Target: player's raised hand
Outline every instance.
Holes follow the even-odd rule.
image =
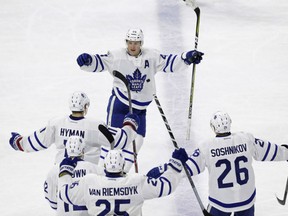
[[[194,64],[199,64],[201,62],[202,58],[202,56],[205,54],[196,50],[192,50],[192,51],[185,52],[182,54],[182,58],[187,65]]]
[[[169,162],[168,166],[169,165],[174,169],[179,172],[183,171],[182,170],[182,165],[184,165],[188,159],[188,155],[185,150],[184,148],[178,148],[180,149],[175,149],[173,153],[172,152],[172,157],[169,161]]]
[[[157,167],[152,168],[146,175],[147,176],[153,178],[159,178],[167,169],[167,165],[166,163]]]
[[[11,138],[9,139],[9,143],[13,149],[15,149],[17,151],[23,151],[23,149],[20,143],[21,139],[23,138],[19,133],[15,132],[11,132]]]
[[[77,62],[80,67],[84,65],[88,66],[91,65],[92,61],[92,58],[90,54],[84,53],[80,55],[79,55],[77,59]]]
[[[124,119],[123,122],[123,126],[128,125],[129,125],[136,131],[137,131],[140,121],[139,117],[137,116],[139,115],[133,114],[127,114]]]

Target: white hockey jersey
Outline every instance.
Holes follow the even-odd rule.
[[[190,157],[186,164],[191,175],[196,175],[202,172],[207,166],[209,174],[209,204],[214,207],[225,212],[232,212],[244,210],[252,207],[255,201],[256,192],[255,183],[255,178],[252,163],[253,158],[258,161],[283,161],[288,160],[288,149],[282,146],[279,146],[270,142],[255,138],[252,134],[242,132],[238,132],[225,137],[217,137],[209,140],[201,144],[197,150]]]
[[[98,72],[109,71],[113,75],[112,71],[116,70],[122,73],[126,77],[129,82],[131,92],[132,104],[133,108],[139,109],[141,110],[146,109],[153,99],[153,95],[156,93],[155,78],[155,74],[160,71],[167,73],[172,72],[181,71],[187,69],[188,67],[181,58],[181,55],[172,55],[174,54],[164,55],[160,54],[159,51],[152,49],[142,49],[141,54],[137,57],[130,56],[124,48],[114,51],[110,51],[105,55],[90,55],[93,57],[92,64],[88,66],[84,65],[80,69],[90,72]],[[113,89],[118,99],[124,104],[129,105],[127,91],[125,85],[118,78],[114,78],[113,85]]]
[[[141,174],[129,174],[124,177],[116,177],[98,176],[94,174],[89,174],[78,181],[71,182],[74,180],[69,175],[65,175],[59,179],[59,186],[62,185],[62,187],[59,187],[61,197],[65,202],[69,202],[71,204],[86,205],[90,215],[131,215],[136,216],[141,215],[141,208],[145,199],[146,200],[166,196],[173,192],[180,181],[182,175],[174,170],[174,169],[168,166],[168,170],[163,175],[157,179],[150,178]]]
[[[53,144],[55,144],[58,151],[55,159],[55,163],[60,163],[65,155],[65,145],[68,138],[72,135],[77,135],[83,138],[86,144],[85,151],[84,160],[89,161],[94,163],[98,163],[99,158],[100,154],[100,150],[101,146],[105,146],[110,148],[110,144],[104,135],[99,131],[98,126],[101,124],[106,125],[104,122],[96,120],[91,120],[83,117],[77,118],[70,116],[65,116],[67,117],[57,118],[49,121],[46,127],[36,131],[32,134],[28,136],[24,136],[20,142],[25,152],[34,152],[46,149]],[[109,131],[114,135],[115,143],[115,148],[124,148],[128,145],[130,145],[132,141],[136,137],[136,133],[130,126],[126,126],[122,128],[118,128],[108,127]]]
[[[58,183],[59,165],[54,165],[52,169],[50,171],[44,184],[44,191],[45,197],[48,201],[52,209],[58,210],[56,215],[61,216],[89,216],[86,206],[72,205],[68,203],[63,202],[57,194],[58,192]],[[72,177],[73,181],[77,180],[81,178],[90,173],[94,173],[98,175],[104,175],[104,170],[100,167],[93,163],[85,161],[78,161],[76,166],[74,170],[74,173]]]

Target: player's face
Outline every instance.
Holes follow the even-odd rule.
[[[128,53],[132,56],[138,56],[141,50],[141,42],[139,41],[128,41],[126,42],[127,44],[127,49]]]

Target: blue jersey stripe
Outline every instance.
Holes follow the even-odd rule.
[[[199,175],[200,172],[200,169],[198,165],[195,160],[194,160],[191,158],[187,159],[192,162],[195,166]]]
[[[36,130],[34,133],[34,136],[37,142],[43,149],[47,149],[47,147],[42,144],[38,138],[37,135]]]
[[[134,163],[134,161],[128,158],[125,158],[125,161],[130,161],[128,162]]]
[[[168,195],[170,194],[172,190],[171,183],[167,178],[161,176],[159,179],[161,182],[161,187],[159,197],[162,197],[164,189],[164,188],[168,186]]]
[[[278,146],[277,145],[273,145],[275,146],[274,154],[271,160],[271,161],[275,161],[274,160],[277,154],[278,150]]]
[[[100,56],[100,55],[97,54],[96,57],[96,59],[97,57],[102,68],[100,71],[101,73],[104,69],[104,65]]]
[[[243,206],[248,204],[252,202],[255,197],[256,193],[256,189],[255,189],[252,195],[246,200],[241,202],[235,203],[224,203],[220,201],[209,196],[209,200],[214,203],[222,207],[227,208],[233,208]]]
[[[264,161],[265,161],[267,157],[271,147],[271,143],[269,141],[268,143],[268,147],[265,154],[263,159],[261,160]]]
[[[144,102],[140,102],[135,100],[131,100],[132,103],[139,106],[147,106],[153,101]],[[120,88],[116,88],[117,93],[121,96],[120,97],[127,101],[128,101],[128,98],[118,89]]]
[[[38,151],[39,150],[34,147],[30,138],[30,135],[28,138],[28,141],[31,147],[34,151]]]
[[[73,205],[73,204],[69,197],[68,193],[69,187],[68,189],[68,184],[66,184],[65,187],[65,196],[68,202]]]
[[[170,54],[166,62],[166,64],[163,70],[165,72],[167,72],[166,69],[169,65],[171,57],[173,56]]]
[[[171,72],[174,72],[173,69],[174,62],[177,56],[178,55],[175,55],[172,60],[171,62],[170,69]]]
[[[97,72],[96,71],[98,68],[98,60],[96,55],[95,54],[96,65],[95,66],[95,70],[94,68],[93,72]]]
[[[125,149],[122,150],[122,151],[128,154],[134,155],[134,153]]]
[[[193,172],[191,168],[189,168],[191,167],[186,164],[186,168],[187,168],[190,174],[190,176],[193,176]]]

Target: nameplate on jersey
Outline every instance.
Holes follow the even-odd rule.
[[[133,195],[138,194],[138,187],[136,186],[132,186],[130,187],[109,188],[103,188],[99,189],[89,188],[89,193],[90,195],[101,196],[122,196]]]

